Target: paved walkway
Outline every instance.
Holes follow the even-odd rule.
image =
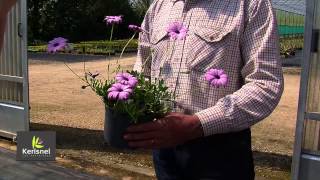
[[[32,162],[16,161],[15,154],[14,152],[10,151],[0,148],[0,180],[76,180],[100,180],[104,179],[105,180],[110,178],[104,178],[86,174],[70,169],[59,166],[53,162]]]
[[[104,177],[100,177],[79,172],[75,170],[67,168],[62,167],[53,162],[36,162],[16,161],[15,154],[14,152],[1,148],[0,149],[0,180],[110,180],[111,178]],[[265,178],[261,177],[256,177],[255,180],[266,180]]]

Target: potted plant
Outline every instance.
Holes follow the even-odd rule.
[[[99,96],[100,96],[105,105],[105,116],[104,137],[106,142],[111,146],[117,148],[128,148],[127,142],[123,139],[123,135],[128,127],[133,124],[143,123],[155,120],[163,117],[170,112],[172,107],[171,99],[171,95],[163,80],[157,79],[153,80],[141,73],[135,71],[125,72],[121,71],[121,67],[117,59],[116,77],[112,79],[103,80],[99,78],[99,73],[84,72],[84,77],[82,77],[77,74],[65,63],[69,70],[78,77],[85,83],[82,87],[82,89],[90,88]],[[70,47],[66,38],[58,37],[49,42],[48,48],[48,52],[53,53],[63,50],[69,50]],[[105,20],[108,25],[112,25],[110,39],[109,41],[112,41],[113,30],[115,25],[122,22],[122,16],[106,16]],[[124,47],[119,58],[120,60],[126,48],[135,37],[137,33],[144,33],[140,27],[130,24],[129,29],[134,31],[134,34]],[[107,69],[109,75],[110,62]]]

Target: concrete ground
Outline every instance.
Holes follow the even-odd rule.
[[[110,178],[104,177],[100,177],[79,172],[73,169],[67,168],[60,166],[53,162],[35,162],[15,161],[15,155],[14,151],[11,151],[6,149],[0,148],[0,179],[3,180],[36,180],[34,179],[41,180],[69,180],[73,179],[82,180],[107,180]]]
[[[25,180],[36,180],[34,179],[41,180],[75,180],[73,179],[82,180],[110,180],[114,178],[105,177],[92,175],[75,170],[71,168],[67,168],[60,165],[54,162],[38,162],[16,161],[15,158],[15,152],[4,148],[0,148],[0,180],[14,180],[18,179]],[[254,179],[257,180],[267,180],[267,179],[259,176]],[[121,180],[132,180],[132,177],[125,177]],[[151,176],[150,179],[154,179]]]

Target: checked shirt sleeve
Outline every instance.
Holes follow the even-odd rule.
[[[242,35],[240,43],[242,58],[244,64],[241,68],[241,75],[244,81],[242,88],[232,94],[226,96],[218,101],[215,106],[209,108],[196,113],[201,122],[205,136],[216,134],[240,131],[248,128],[270,115],[277,105],[283,92],[283,77],[280,59],[279,46],[276,21],[270,0],[249,0],[245,21],[245,29]]]

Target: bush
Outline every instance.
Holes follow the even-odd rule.
[[[123,39],[125,40],[104,41],[103,40],[97,41],[87,41],[71,44],[73,51],[67,52],[63,52],[66,53],[89,54],[100,55],[113,55],[117,53],[121,53],[122,50],[128,41],[127,39]],[[281,55],[283,58],[287,58],[295,55],[296,50],[302,50],[304,43],[302,35],[301,37],[289,37],[281,38],[280,41],[280,51]],[[38,52],[46,52],[47,50],[47,45],[38,45],[36,46],[28,46],[28,51],[31,52],[37,53]],[[137,50],[138,44],[138,40],[136,39],[129,44],[125,51],[125,53],[136,52]]]
[[[303,36],[298,36],[300,37],[285,37],[280,39],[280,51],[281,57],[286,58],[291,57],[289,56],[294,56],[297,50],[301,50],[303,48],[304,42]]]
[[[87,41],[78,43],[70,44],[72,50],[63,52],[66,53],[87,54],[102,55],[113,55],[116,53],[121,53],[122,50],[128,41],[129,40],[116,40],[111,42],[109,41]],[[43,52],[47,52],[47,45],[40,45],[36,46],[28,46],[28,52],[32,52],[36,53]],[[138,44],[138,40],[134,40],[130,42],[125,51],[125,53],[134,52],[138,51],[137,50]]]

